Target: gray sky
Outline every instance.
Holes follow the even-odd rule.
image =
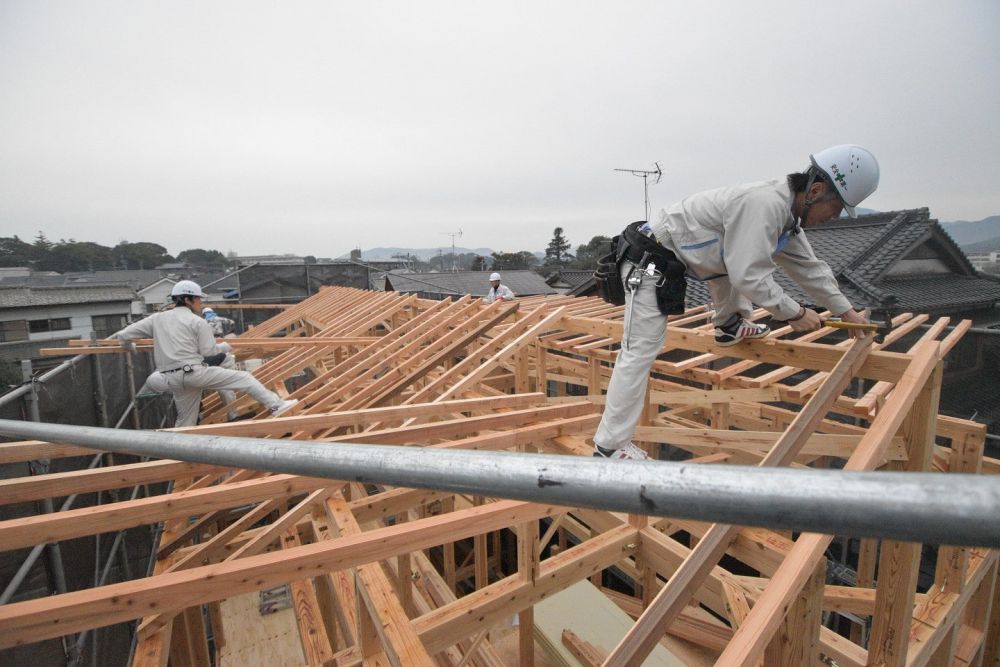
[[[193,246],[248,254],[291,253],[337,256],[354,247],[451,245],[446,232],[464,231],[458,245],[508,251],[542,250],[558,225],[575,247],[643,216],[642,180],[612,169],[663,166],[663,182],[649,189],[654,210],[700,189],[779,176],[807,166],[808,154],[837,143],[859,143],[874,151],[882,167],[881,187],[864,205],[882,210],[928,206],[939,220],[974,220],[1000,213],[1000,40],[1000,1],[696,2],[189,2],[0,0],[0,236],[72,238],[112,245],[121,240],[160,242],[173,254]]]

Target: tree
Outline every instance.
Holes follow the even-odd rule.
[[[546,248],[544,264],[546,268],[558,270],[566,266],[573,258],[572,253],[568,252],[571,247],[570,243],[563,235],[563,229],[560,227],[556,227],[553,233],[553,237]]]
[[[112,250],[116,266],[125,269],[152,269],[164,263],[173,262],[174,258],[168,254],[165,248],[158,244],[147,242],[129,243],[123,240]]]
[[[507,270],[523,270],[530,269],[539,262],[533,253],[526,251],[520,251],[515,253],[497,252],[492,253],[492,260],[491,267],[494,271]]]
[[[40,260],[35,267],[41,270],[49,270],[63,273],[67,272],[107,270],[114,268],[114,260],[111,248],[92,242],[80,242],[71,241],[55,244],[44,259]]]
[[[577,247],[576,256],[575,260],[569,265],[573,268],[582,269],[592,269],[596,268],[598,259],[611,251],[611,239],[606,236],[600,235],[592,238],[590,242],[586,244],[582,244]]]
[[[211,269],[215,268],[220,269],[225,268],[228,262],[225,256],[220,252],[216,250],[207,250],[196,248],[182,251],[177,256],[178,261],[184,262],[195,268],[207,269]]]
[[[12,237],[0,237],[0,266],[12,267],[23,266],[32,266],[34,255],[35,250],[32,245],[25,242],[16,235]]]
[[[472,271],[485,271],[487,267],[486,264],[486,258],[480,255],[476,255],[473,259],[469,269]]]

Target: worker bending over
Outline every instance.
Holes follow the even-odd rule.
[[[123,346],[132,348],[131,340],[142,338],[153,338],[155,369],[145,383],[154,392],[170,392],[173,396],[177,414],[176,426],[192,426],[197,423],[202,390],[230,390],[246,392],[269,409],[274,417],[284,413],[296,404],[296,400],[283,400],[275,393],[267,389],[252,375],[247,372],[207,365],[206,358],[229,353],[231,347],[225,343],[217,344],[210,326],[201,316],[203,294],[199,285],[190,280],[182,280],[175,284],[170,294],[175,308],[154,314],[130,325],[113,336],[121,341]]]
[[[773,278],[778,264],[813,300],[847,322],[866,322],[842,293],[829,266],[816,257],[802,229],[837,218],[843,210],[856,218],[855,207],[878,188],[879,168],[873,153],[857,145],[838,145],[810,156],[811,164],[806,171],[773,180],[711,190],[695,194],[662,211],[658,221],[633,223],[618,238],[613,267],[608,266],[603,277],[621,278],[619,283],[598,280],[601,291],[624,294],[625,314],[623,339],[608,388],[604,413],[595,435],[595,456],[623,459],[649,458],[631,439],[644,406],[650,368],[663,347],[668,314],[684,312],[685,274],[707,282],[713,303],[716,345],[725,346],[768,335],[769,327],[750,321],[754,303],[770,312],[774,319],[787,322],[795,332],[813,331],[821,327],[820,315],[792,299]]]

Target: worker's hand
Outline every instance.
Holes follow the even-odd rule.
[[[135,344],[132,340],[121,339],[120,342],[121,347],[125,349],[129,353],[136,353],[137,349]]]
[[[814,310],[807,308],[803,308],[803,315],[799,318],[787,322],[794,332],[806,332],[818,330],[822,325],[822,321],[818,314]]]
[[[859,312],[852,308],[838,316],[842,321],[859,324],[865,324],[870,322],[865,316],[864,311]],[[848,329],[848,333],[851,338],[860,338],[866,336],[869,332],[863,330],[853,329]]]
[[[232,351],[232,348],[230,344],[223,342],[219,342],[216,346],[219,352],[224,353],[228,353]]]

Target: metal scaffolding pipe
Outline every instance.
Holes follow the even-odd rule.
[[[89,355],[81,354],[63,362],[54,368],[40,376],[34,379],[33,383],[42,384],[85,359]],[[19,398],[28,394],[32,391],[32,383],[28,382],[0,396],[0,406],[13,402]]]
[[[0,420],[0,434],[200,463],[350,481],[439,490],[551,504],[807,532],[969,546],[1000,547],[1000,478],[978,475],[930,473],[870,472],[689,464],[657,461],[617,461],[568,456],[213,436],[151,431],[119,431],[97,428]]]

